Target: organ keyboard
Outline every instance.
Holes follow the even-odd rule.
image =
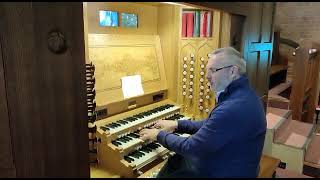
[[[122,177],[138,177],[149,169],[155,166],[155,164],[163,161],[173,153],[155,141],[153,142],[142,141],[139,137],[139,131],[144,128],[151,128],[157,120],[166,119],[173,120],[192,119],[180,114],[180,107],[169,101],[162,101],[142,108],[138,108],[124,113],[100,120],[96,122],[97,130],[97,137],[99,138],[98,151],[98,164],[104,169],[118,174]],[[176,133],[175,133],[177,135],[181,135]]]

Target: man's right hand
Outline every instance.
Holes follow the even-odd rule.
[[[176,128],[177,130],[178,124],[178,122],[174,120],[158,120],[154,125],[153,127],[159,129],[172,133]]]

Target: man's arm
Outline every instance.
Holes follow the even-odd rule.
[[[178,120],[178,124],[177,131],[175,132],[182,133],[193,134],[197,132],[202,126],[207,119],[199,121],[183,120]]]
[[[203,125],[196,133],[189,137],[182,137],[162,131],[158,132],[157,138],[158,142],[162,144],[165,147],[177,153],[182,154],[186,156],[191,156],[195,154],[201,154],[209,152],[214,152],[222,147],[232,139],[237,131],[238,126],[237,121],[232,122],[235,124],[230,124],[230,118],[235,118],[229,113],[217,110],[209,119],[205,121]],[[187,125],[187,122],[183,122],[182,125],[186,125],[188,130],[196,130],[201,123],[192,123]]]

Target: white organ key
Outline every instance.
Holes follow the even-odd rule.
[[[184,63],[183,68],[187,68],[187,64],[185,64]]]
[[[194,70],[193,66],[192,68],[191,66],[190,71],[193,72]]]
[[[193,65],[194,63],[193,59],[192,61],[191,59],[190,64]]]
[[[199,95],[202,96],[204,95],[202,91],[200,91]]]
[[[183,60],[186,61],[187,61],[187,57],[184,57]]]
[[[165,148],[161,145],[158,143],[156,143],[160,145],[161,146],[155,149],[152,149],[152,151],[147,153],[148,152],[138,151],[141,152],[144,154],[143,156],[138,158],[133,156],[128,156],[133,159],[135,160],[129,164],[131,164],[135,166],[134,170],[135,169],[139,169],[148,164],[156,159],[160,157],[166,153],[170,151],[169,150]]]
[[[191,82],[190,80],[189,85],[192,86],[193,84],[192,80]]]
[[[210,96],[208,95],[206,95],[206,99],[210,99]]]
[[[203,102],[203,99],[201,98],[200,97],[199,102]]]
[[[203,106],[199,106],[199,110],[203,110]]]
[[[191,52],[190,57],[192,57],[193,59],[194,55],[193,52],[192,54]]]
[[[204,78],[200,78],[200,82],[204,82]]]
[[[193,97],[194,96],[190,94],[189,97],[189,99],[192,99]]]
[[[205,113],[206,111],[208,114],[209,110],[210,109],[205,109]]]
[[[203,70],[202,72],[201,70],[200,75],[203,76],[204,74]]]
[[[201,85],[200,88],[202,91],[204,88],[204,86]]]
[[[201,57],[200,60],[203,61],[204,61],[204,57]]]
[[[207,82],[207,86],[210,86],[210,82]]]
[[[193,89],[191,88],[190,87],[189,92],[193,92]]]
[[[147,122],[165,114],[173,112],[180,109],[180,107],[176,106],[172,105],[174,106],[166,107],[166,108],[153,113],[149,115],[145,115],[145,116],[140,118],[136,118],[136,120],[131,122],[126,123],[128,124],[122,125],[120,124],[120,120],[118,123],[116,120],[116,122],[105,125],[105,127],[107,127],[111,130],[106,130],[106,133],[109,134],[114,134],[127,129],[133,126],[143,123]],[[109,125],[112,124],[118,124],[118,126],[111,128]],[[127,117],[130,118],[132,117]]]
[[[203,65],[202,63],[200,67],[202,68],[200,69],[202,69],[206,68],[205,67],[204,63]]]
[[[191,74],[189,77],[192,79],[194,76]]]
[[[182,94],[185,96],[186,94],[185,90]]]
[[[206,89],[206,92],[209,93],[210,91],[210,89]]]
[[[183,82],[186,82],[188,80],[185,78],[183,78]]]
[[[186,85],[185,84],[181,87],[184,89],[186,89]]]

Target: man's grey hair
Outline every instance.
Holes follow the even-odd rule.
[[[220,48],[213,51],[208,55],[210,56],[209,60],[218,60],[221,67],[219,68],[229,66],[231,65],[236,66],[239,68],[240,74],[245,74],[246,72],[246,63],[244,59],[241,56],[240,52],[235,49],[232,47],[227,47],[223,48]]]

